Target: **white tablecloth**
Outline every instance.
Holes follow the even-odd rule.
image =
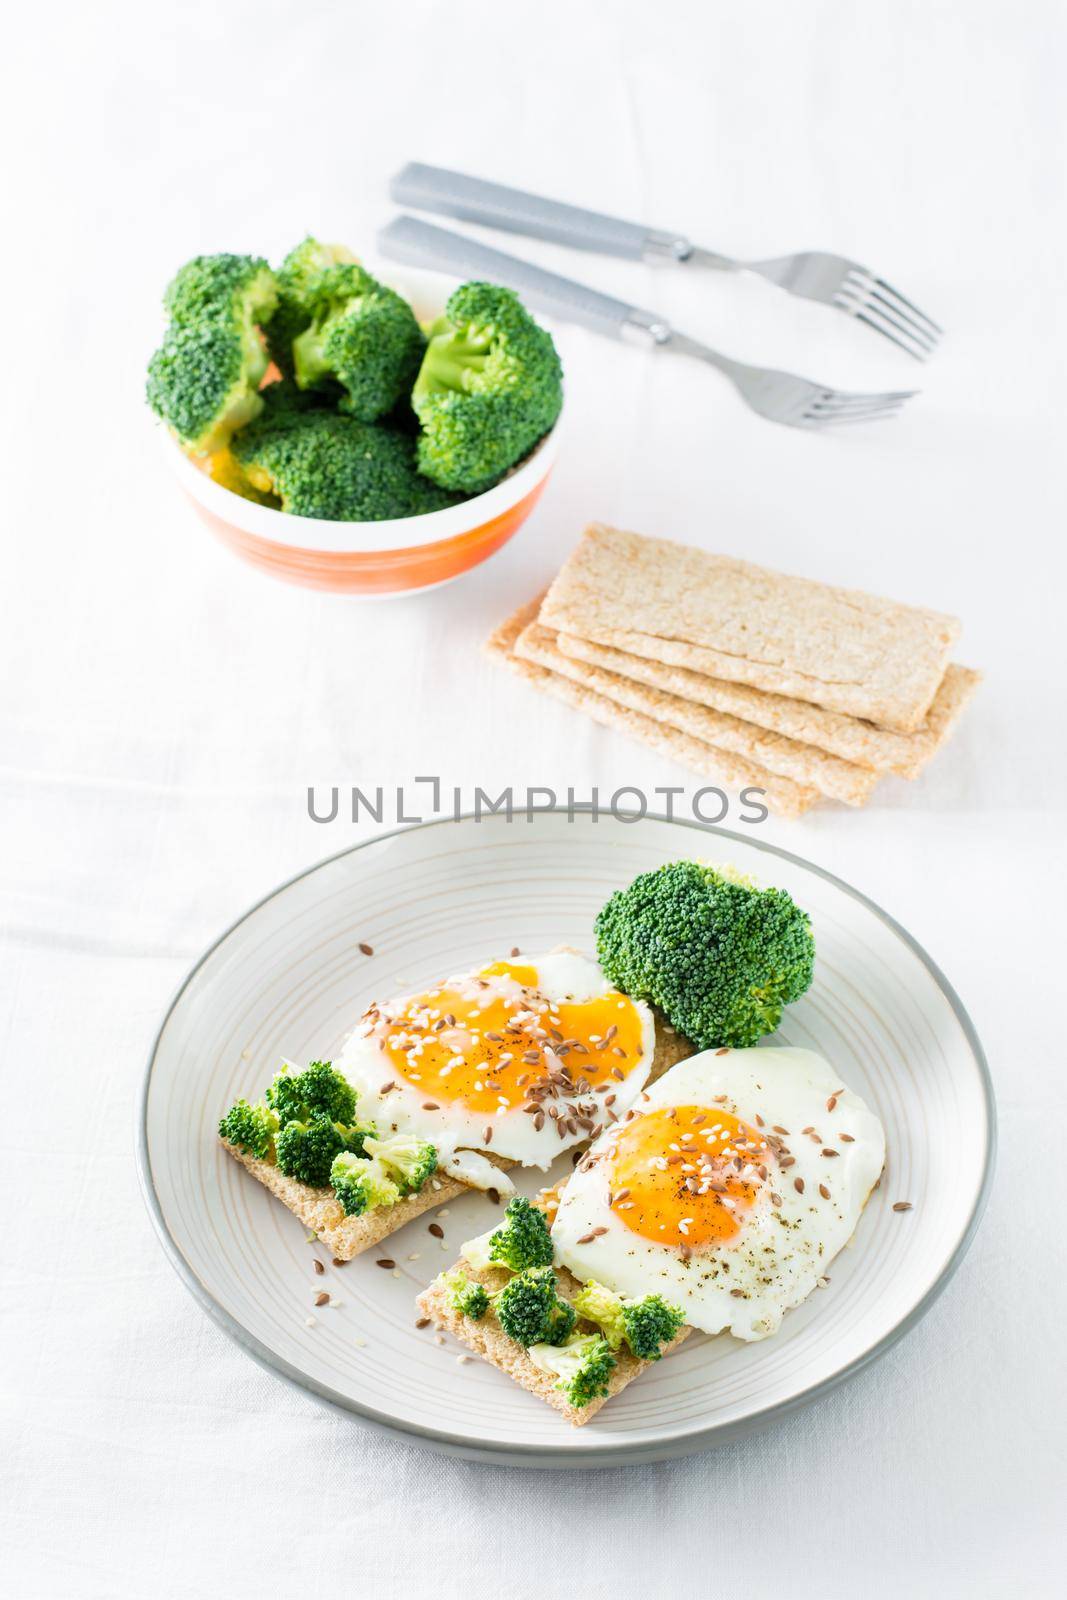
[[[1051,1596],[1062,1579],[1063,1537],[1063,996],[1063,478],[1064,312],[1064,16],[1054,3],[497,3],[375,5],[62,3],[8,19],[1,112],[11,188],[4,262],[5,555],[2,698],[4,1080],[0,1546],[12,1598],[287,1593],[638,1597],[686,1586],[746,1596]],[[262,1372],[203,1317],[161,1254],[139,1197],[133,1161],[134,1109],[148,1045],[166,999],[203,946],[268,887],[367,831],[308,820],[307,785],[395,785],[432,772],[471,795],[474,786],[692,784],[692,776],[544,701],[478,656],[482,636],[548,578],[591,517],[957,612],[966,624],[960,655],[989,678],[957,739],[919,783],[887,782],[865,812],[835,808],[761,832],[852,881],[906,923],[945,968],[977,1021],[999,1088],[1002,1148],[992,1203],[974,1249],[931,1315],[882,1362],[817,1406],[740,1445],[654,1468],[543,1475],[463,1464],[364,1431]],[[214,545],[173,488],[141,405],[141,367],[159,329],[158,293],[175,264],[199,249],[283,251],[308,228],[363,249],[389,213],[385,179],[406,158],[432,159],[642,218],[742,255],[826,245],[868,261],[948,323],[952,338],[927,372],[855,325],[751,282],[521,249],[664,313],[732,352],[848,385],[922,386],[924,394],[896,425],[816,439],[761,423],[700,366],[562,331],[569,413],[555,481],[518,541],[460,586],[375,608],[272,584]]]

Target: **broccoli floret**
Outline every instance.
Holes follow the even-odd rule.
[[[626,1340],[634,1356],[642,1360],[659,1360],[662,1354],[662,1349],[674,1339],[684,1324],[684,1314],[681,1309],[666,1302],[659,1295],[651,1294],[639,1300],[625,1301],[623,1305],[623,1319]]]
[[[452,1307],[463,1315],[474,1320],[480,1320],[489,1308],[490,1297],[484,1286],[471,1280],[458,1268],[444,1275],[442,1280]]]
[[[287,255],[276,275],[278,292],[277,309],[265,329],[271,357],[285,377],[290,379],[294,376],[293,340],[309,326],[312,319],[311,292],[314,285],[324,272],[340,263],[353,263],[356,258],[344,246],[323,244],[309,235]]]
[[[614,894],[596,917],[597,955],[605,974],[622,992],[657,1004],[674,1027],[699,1048],[752,1046],[778,1026],[784,1005],[799,998],[811,985],[814,965],[814,941],[809,917],[783,889],[759,887],[726,870],[695,862],[675,862],[638,876],[629,887]]]
[[[260,1104],[251,1105],[244,1099],[239,1099],[219,1121],[219,1136],[234,1146],[260,1159],[271,1160],[274,1154],[274,1141],[279,1128],[279,1119],[270,1107]]]
[[[596,1334],[574,1336],[561,1345],[537,1344],[529,1349],[529,1356],[540,1369],[558,1374],[559,1380],[554,1387],[564,1393],[572,1407],[581,1408],[594,1399],[607,1394],[610,1377],[617,1364],[607,1340]]]
[[[417,516],[455,503],[455,498],[421,476],[415,468],[415,442],[399,432],[326,411],[312,411],[305,414],[268,414],[242,431],[233,441],[233,454],[254,489],[272,496],[274,503],[290,514],[339,521],[374,521]]]
[[[275,1109],[283,1123],[293,1120],[306,1120],[310,1115],[321,1114],[335,1122],[348,1124],[353,1121],[357,1099],[356,1092],[342,1075],[328,1062],[315,1061],[300,1073],[292,1074],[285,1070],[278,1074],[266,1092],[267,1103]]]
[[[561,1344],[574,1329],[576,1314],[571,1304],[559,1296],[556,1276],[550,1266],[525,1270],[513,1277],[493,1298],[494,1309],[502,1329],[507,1336],[523,1346],[542,1343]]]
[[[409,1134],[396,1134],[384,1140],[368,1137],[364,1142],[365,1153],[378,1161],[396,1184],[402,1197],[417,1193],[437,1166],[437,1151],[434,1145]]]
[[[275,281],[266,263],[258,258],[230,255],[197,257],[182,268],[168,289],[164,301],[172,320],[163,343],[149,363],[147,390],[148,404],[161,416],[188,451],[205,456],[224,448],[234,432],[255,418],[263,408],[257,391],[269,362],[259,325],[272,314],[276,301]]]
[[[360,1156],[343,1150],[334,1157],[328,1171],[329,1181],[346,1215],[357,1216],[375,1208],[393,1206],[401,1197],[401,1191],[383,1165],[377,1160]]]
[[[551,1266],[555,1254],[546,1218],[526,1197],[516,1196],[510,1200],[506,1209],[504,1224],[490,1235],[488,1251],[489,1264],[506,1267],[515,1273],[533,1267]]]
[[[475,495],[491,487],[553,427],[562,406],[561,364],[550,335],[535,322],[511,290],[475,281],[462,286],[449,297],[445,316],[431,327],[429,344],[411,396],[421,427],[418,451],[419,470],[443,487]]]
[[[166,289],[163,304],[173,322],[189,326],[232,313],[248,318],[249,326],[269,319],[276,306],[278,292],[275,278],[264,258],[223,253],[193,258],[180,269]]]
[[[339,264],[321,272],[309,286],[305,303],[312,314],[309,324],[291,343],[296,384],[305,389],[339,383],[343,392],[338,407],[362,421],[371,422],[387,414],[410,390],[418,373],[426,341],[410,306],[399,294],[381,284],[357,264]]]
[[[625,1298],[590,1279],[584,1284],[574,1300],[575,1311],[580,1318],[597,1324],[611,1349],[618,1350],[625,1339],[634,1356],[643,1360],[660,1359],[663,1347],[671,1342],[683,1325],[685,1315],[679,1308],[666,1302],[659,1295],[651,1294],[639,1299]]]
[[[320,1114],[314,1114],[305,1120],[288,1120],[275,1139],[277,1165],[284,1174],[312,1187],[325,1187],[330,1180],[331,1168],[336,1156],[350,1147],[348,1130]],[[357,1137],[355,1143],[362,1144],[361,1138]]]

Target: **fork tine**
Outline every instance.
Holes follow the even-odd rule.
[[[885,405],[898,404],[914,396],[920,391],[896,391],[877,394],[860,394],[834,393],[827,399],[822,399],[812,402],[810,409],[817,412],[836,415],[871,409],[879,409]]]
[[[871,422],[895,418],[902,410],[902,402],[895,405],[873,409],[865,412],[836,415],[824,413],[807,419],[815,426],[829,428],[863,424]]]
[[[852,312],[856,320],[863,323],[887,338],[914,358],[920,361],[926,361],[934,348],[911,342],[911,336],[901,336],[887,320],[881,320],[862,311],[857,310]]]
[[[874,281],[875,286],[903,307],[921,322],[926,324],[934,335],[938,337],[943,335],[944,329],[925,313],[918,308],[897,290],[878,277]]]
[[[876,288],[869,293],[865,308],[869,310],[875,306],[898,327],[931,350],[935,348],[941,335],[927,328]]]

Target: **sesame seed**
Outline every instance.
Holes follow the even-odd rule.
[[[913,1208],[911,1202],[905,1201],[898,1201],[892,1205],[892,1210],[897,1213],[909,1211]]]
[[[822,1198],[828,1200],[830,1197],[830,1192],[828,1188],[824,1183],[819,1183],[819,1192]]]
[[[394,1270],[396,1263],[390,1258],[381,1258],[376,1260],[376,1265],[381,1268],[387,1270]]]
[[[318,1275],[323,1275],[325,1271],[325,1267],[320,1259],[314,1257],[313,1262],[313,1268],[317,1276]]]
[[[837,1150],[829,1147],[821,1149],[821,1153],[823,1157],[830,1158],[838,1157],[841,1153]]]
[[[444,1231],[440,1224],[435,1222],[428,1225],[428,1232],[437,1239],[444,1239]]]
[[[422,1103],[422,1109],[425,1111],[435,1111],[440,1108],[437,1102],[427,1101]]]
[[[805,1189],[805,1183],[803,1178],[798,1177],[793,1180],[794,1187],[797,1193],[803,1194]]]
[[[431,1318],[423,1316],[415,1320],[415,1327],[418,1329],[422,1329],[430,1325]]]
[[[330,1300],[330,1296],[328,1292],[319,1292],[314,1298],[314,1302],[315,1306],[320,1307],[329,1304]]]
[[[373,956],[374,952],[373,947],[368,943],[360,941],[358,947],[361,953],[368,957]]]

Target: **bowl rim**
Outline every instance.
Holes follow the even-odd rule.
[[[344,554],[359,553],[378,554],[392,550],[412,550],[468,534],[515,508],[547,475],[555,461],[561,417],[518,467],[497,485],[454,506],[414,517],[365,522],[342,522],[296,516],[272,507],[259,505],[218,484],[185,452],[161,422],[156,425],[171,466],[182,488],[208,512],[230,526],[280,547]]]

